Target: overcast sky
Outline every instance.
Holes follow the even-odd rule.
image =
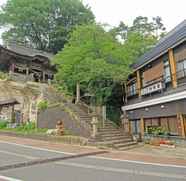
[[[118,25],[120,21],[124,21],[125,23],[130,25],[131,24],[133,19],[138,16],[146,16],[150,18],[157,16],[161,16],[163,20],[163,22],[166,27],[168,31],[174,27],[186,18],[186,12],[185,14],[186,6],[186,0],[83,0],[84,3],[89,5],[91,8],[96,17],[97,22],[106,23],[110,24],[110,25],[114,26]],[[5,0],[0,0],[0,5],[1,5],[7,1]]]

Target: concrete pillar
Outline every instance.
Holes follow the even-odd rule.
[[[92,138],[95,138],[97,134],[98,130],[98,121],[97,116],[94,115],[92,118],[91,125],[92,123],[92,136],[91,134]]]
[[[105,122],[107,118],[106,111],[106,106],[104,106],[106,105],[102,106],[102,119],[103,129],[105,126]]]
[[[43,75],[42,76],[43,80],[41,81],[45,82],[45,71],[42,72]]]
[[[76,103],[80,102],[80,84],[81,83],[77,82],[76,87]]]
[[[26,70],[26,74],[28,77],[29,73],[29,68],[27,66]]]

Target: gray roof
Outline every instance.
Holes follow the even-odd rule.
[[[182,40],[184,40],[186,37],[186,20],[185,20],[178,25],[164,37],[156,44],[154,48],[153,48],[138,59],[136,63],[132,65],[132,68],[137,69],[147,62],[152,61],[158,56],[162,53],[168,50],[168,48],[172,47],[176,44]]]
[[[16,99],[12,98],[12,99],[5,100],[1,100],[0,102],[0,106],[12,105],[19,104],[19,103]]]
[[[16,53],[23,55],[32,57],[39,56],[47,57],[50,61],[52,59],[54,55],[53,54],[42,51],[35,49],[23,46],[24,45],[21,45],[13,43],[8,43],[5,48],[6,48]]]

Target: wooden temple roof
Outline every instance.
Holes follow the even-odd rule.
[[[12,98],[12,99],[5,100],[1,100],[0,103],[0,107],[5,106],[13,105],[20,104],[16,99]]]

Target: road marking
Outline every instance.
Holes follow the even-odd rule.
[[[27,158],[28,159],[37,159],[37,157],[29,156],[30,155],[19,154],[7,151],[1,150],[0,149],[0,153],[2,153],[14,156]]]
[[[145,165],[149,165],[156,166],[165,167],[182,168],[186,168],[186,166],[182,165],[169,164],[165,164],[149,162],[140,161],[130,160],[117,159],[105,157],[99,156],[87,156],[90,158],[102,159],[112,161],[117,161],[122,162],[133,163]],[[76,155],[73,153],[65,152],[54,150],[44,148],[34,147],[36,146],[31,146],[23,144],[14,143],[5,141],[0,141],[0,143],[4,143],[6,144],[13,145],[17,146],[31,149],[36,150],[45,151],[53,153],[57,153],[69,155]]]
[[[33,146],[22,144],[15,143],[4,141],[0,141],[0,143],[5,143],[6,144],[13,145],[17,146],[31,149],[35,150],[46,151],[48,152],[57,153],[69,155],[76,155],[73,153],[65,152],[54,150],[49,149],[45,148],[41,148]]]
[[[151,162],[137,161],[133,160],[117,159],[107,157],[97,156],[91,156],[89,157],[100,159],[112,161],[117,161],[122,162],[133,163],[137,164],[150,165],[164,167],[169,167],[178,168],[182,168],[186,169],[186,166],[182,165],[168,164],[155,163]]]
[[[0,176],[0,179],[3,179],[3,181],[22,181],[20,180],[8,177],[2,176]]]
[[[59,163],[55,163],[60,165],[76,167],[86,169],[92,169],[102,171],[113,172],[122,173],[126,173],[138,175],[148,176],[159,177],[175,179],[186,179],[186,175],[174,174],[166,173],[154,172],[150,172],[138,170],[127,169],[123,169],[117,168],[107,167],[95,165],[91,165],[83,164],[68,162],[57,162]]]

